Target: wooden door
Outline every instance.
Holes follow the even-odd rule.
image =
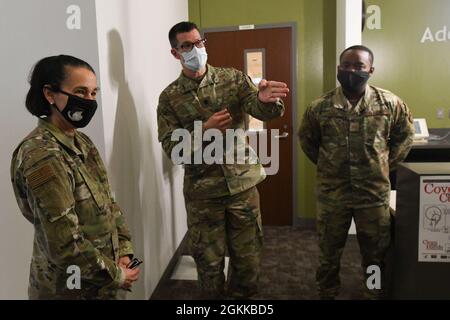
[[[286,109],[283,117],[263,123],[269,134],[272,129],[278,129],[279,133],[277,139],[279,143],[279,168],[276,174],[268,176],[265,181],[258,185],[261,198],[261,206],[263,225],[292,225],[293,213],[293,154],[292,141],[293,137],[292,107],[292,71],[292,31],[291,27],[272,28],[234,31],[207,31],[203,33],[207,40],[206,44],[208,55],[208,64],[219,67],[232,67],[245,72],[250,68],[251,52],[261,52],[263,59],[264,79],[286,82],[291,92],[284,100]],[[269,145],[268,151],[272,150]],[[270,135],[268,141],[270,142]]]

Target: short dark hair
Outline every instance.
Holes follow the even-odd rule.
[[[177,41],[177,36],[180,32],[181,33],[189,32],[195,29],[199,32],[199,30],[196,24],[192,22],[188,22],[185,21],[178,23],[171,28],[169,32],[169,38],[170,44],[172,48],[176,48],[178,44]]]
[[[46,57],[37,62],[32,69],[28,80],[30,88],[27,94],[25,104],[28,111],[32,114],[38,117],[47,116],[51,114],[50,104],[45,97],[43,91],[44,86],[49,85],[54,90],[59,90],[62,82],[66,79],[67,75],[65,67],[69,66],[76,67],[83,67],[95,73],[94,69],[86,62],[78,58],[67,55],[54,56]]]
[[[373,65],[374,60],[374,56],[372,50],[365,46],[361,45],[355,45],[345,49],[341,54],[339,60],[341,63],[343,55],[348,51],[355,50],[357,50],[364,51],[369,53],[370,59],[371,64]]]

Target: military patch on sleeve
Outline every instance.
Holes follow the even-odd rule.
[[[33,190],[44,184],[56,176],[55,172],[51,164],[48,163],[38,168],[27,176],[27,180],[29,185]]]

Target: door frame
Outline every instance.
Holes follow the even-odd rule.
[[[291,65],[293,72],[291,72],[291,88],[290,92],[292,99],[291,107],[292,125],[292,133],[295,137],[292,137],[292,170],[293,178],[292,189],[293,194],[292,205],[293,210],[292,215],[292,225],[297,226],[301,224],[301,218],[296,214],[298,210],[297,195],[298,188],[297,169],[299,146],[297,137],[298,126],[299,124],[297,118],[298,114],[297,105],[298,100],[297,97],[297,73],[298,75],[297,56],[298,49],[297,40],[297,22],[286,22],[288,23],[249,25],[245,25],[211,28],[202,28],[200,32],[203,39],[204,33],[238,31],[262,29],[289,28],[291,29],[291,45],[292,47],[290,56],[291,58]]]

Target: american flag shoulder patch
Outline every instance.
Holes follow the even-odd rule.
[[[50,163],[48,163],[41,166],[32,172],[27,176],[27,180],[29,185],[33,190],[44,184],[56,176],[55,172],[53,168]]]

